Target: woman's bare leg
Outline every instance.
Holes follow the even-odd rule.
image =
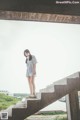
[[[30,90],[30,94],[33,95],[35,95],[35,85],[34,80],[34,76],[29,76],[31,77],[28,77],[29,86]]]
[[[32,80],[33,92],[34,96],[36,94],[35,91],[35,80],[33,75]]]
[[[31,86],[32,88],[31,87],[32,91],[32,95],[35,95],[35,85],[34,80],[34,76],[31,76],[30,79]]]
[[[32,82],[31,77],[28,77],[28,80],[30,92],[31,96],[33,93]]]

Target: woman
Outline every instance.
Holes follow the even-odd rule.
[[[24,55],[26,58],[27,70],[26,75],[28,79],[30,91],[30,96],[28,97],[33,98],[37,97],[36,96],[35,89],[35,85],[34,80],[36,73],[36,65],[37,61],[34,55],[31,55],[30,51],[27,49],[25,50],[24,51]]]

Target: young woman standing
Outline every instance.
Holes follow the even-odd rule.
[[[35,56],[31,54],[29,50],[27,49],[25,50],[24,51],[24,56],[26,57],[26,61],[25,61],[27,65],[26,77],[27,77],[29,85],[30,91],[30,96],[28,97],[32,98],[35,98],[36,97],[35,86],[35,81],[36,69],[36,65],[37,61]]]

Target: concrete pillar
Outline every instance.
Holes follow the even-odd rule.
[[[80,120],[79,107],[79,103],[78,94],[78,90],[77,92],[76,90],[72,92],[66,96],[66,104],[67,110],[68,120]]]

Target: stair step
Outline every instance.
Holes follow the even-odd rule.
[[[54,82],[54,85],[67,85],[67,78],[63,78],[65,79],[61,79],[58,81]]]
[[[41,108],[43,108],[55,101],[56,101],[56,93],[54,92],[52,93],[41,93]]]
[[[24,119],[32,114],[33,114],[39,110],[40,106],[40,102],[41,100],[36,99],[32,100],[34,99],[28,99],[27,102],[27,108],[13,108],[12,111],[13,117],[15,120],[19,119],[23,120],[23,117]],[[20,113],[21,113],[21,114],[20,115]]]
[[[77,72],[68,76],[66,77],[69,78],[80,78],[80,72]]]
[[[50,87],[46,87],[46,88],[40,90],[40,92],[47,93],[47,92],[50,93],[55,91],[54,86],[52,84]]]
[[[13,108],[12,111],[12,117],[13,119],[11,120],[24,120],[26,118],[27,114],[27,108]],[[28,110],[28,112],[29,112],[29,111]]]
[[[80,78],[68,78],[67,81],[68,87],[73,90],[74,89],[80,90]]]
[[[59,99],[66,95],[71,91],[69,90],[67,85],[56,85],[54,86],[55,88],[55,92],[58,100],[59,97]]]
[[[27,100],[26,100],[22,102],[18,102],[15,106],[14,104],[14,108],[17,108],[15,107],[20,108],[26,108],[27,106]]]

